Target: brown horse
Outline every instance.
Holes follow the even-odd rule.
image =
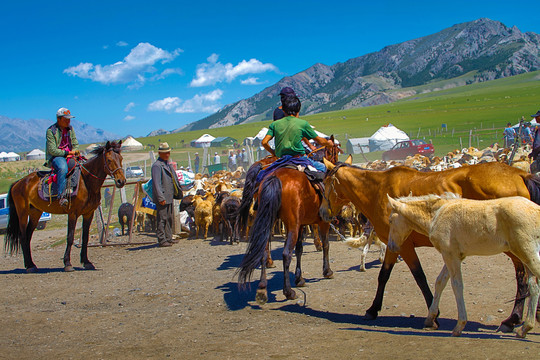
[[[32,259],[30,244],[32,236],[41,215],[44,211],[55,214],[68,214],[68,222],[67,245],[64,257],[64,271],[75,271],[70,260],[70,254],[74,239],[74,233],[77,220],[79,216],[83,216],[83,230],[82,234],[81,261],[85,269],[94,270],[94,265],[88,260],[87,249],[89,237],[89,230],[93,217],[95,209],[99,206],[101,198],[101,186],[108,175],[114,177],[115,185],[119,188],[123,187],[126,181],[122,165],[121,142],[108,142],[103,146],[98,147],[92,151],[95,156],[82,165],[78,191],[77,195],[71,199],[68,210],[59,205],[58,200],[51,202],[41,199],[38,195],[38,186],[40,178],[36,172],[32,173],[12,184],[8,192],[9,212],[9,220],[5,237],[5,249],[9,249],[10,253],[17,252],[22,247],[25,267],[28,274],[39,271]]]
[[[266,269],[269,256],[268,246],[276,219],[280,218],[285,226],[287,234],[283,252],[284,287],[283,292],[287,299],[295,299],[296,295],[290,284],[289,269],[294,248],[297,258],[295,276],[295,283],[299,288],[305,284],[301,269],[301,258],[303,251],[303,234],[305,225],[315,224],[319,226],[323,253],[323,277],[330,278],[334,275],[329,264],[329,247],[328,236],[329,224],[321,219],[317,213],[322,199],[304,174],[297,170],[288,168],[281,168],[264,178],[258,188],[254,187],[258,192],[258,208],[249,238],[249,244],[245,255],[239,267],[239,282],[242,286],[249,280],[254,269],[261,265],[261,276],[255,300],[262,304],[267,303],[267,288]],[[339,151],[339,147],[335,146],[324,155],[336,162]],[[250,196],[251,188],[244,188],[243,196]],[[253,171],[250,167],[248,175]]]
[[[539,203],[540,199],[540,179],[519,169],[495,162],[486,163],[438,172],[421,172],[405,167],[397,167],[384,171],[373,171],[345,164],[334,165],[325,161],[328,170],[325,185],[325,196],[320,211],[321,218],[328,220],[339,212],[342,206],[351,201],[372,223],[376,232],[384,243],[388,242],[390,210],[387,195],[395,198],[409,195],[418,196],[430,194],[456,193],[465,198],[482,200],[513,196],[521,196]],[[372,305],[366,312],[366,318],[375,319],[381,309],[385,286],[399,254],[400,255],[407,264],[423,294],[428,307],[432,304],[433,297],[414,247],[433,246],[426,236],[413,232],[404,243],[399,253],[387,252],[378,279],[378,288]],[[500,329],[504,331],[511,331],[514,326],[521,323],[524,300],[527,294],[527,286],[524,278],[525,270],[520,260],[510,253],[506,253],[513,262],[516,271],[517,285],[516,301],[511,315],[502,322]]]

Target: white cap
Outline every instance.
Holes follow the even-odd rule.
[[[215,152],[215,156],[216,155],[219,153]]]
[[[71,115],[70,110],[69,110],[66,108],[63,107],[57,110],[56,116],[59,117],[73,118],[75,117]]]

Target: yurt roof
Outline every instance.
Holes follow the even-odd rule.
[[[18,154],[13,152],[8,152],[10,153],[7,153],[5,157],[19,157],[19,156]]]
[[[30,155],[42,155],[46,153],[39,149],[34,149],[28,153],[27,156]]]
[[[409,138],[407,134],[393,125],[391,124],[387,124],[389,125],[383,126],[376,131],[370,138],[370,139],[374,140],[378,140],[399,139],[408,140]]]
[[[126,146],[143,146],[142,143],[141,143],[132,137],[130,136],[123,140],[122,143],[122,147]]]
[[[202,136],[195,140],[193,141],[198,142],[210,142],[214,140],[216,138],[208,134],[203,134]]]

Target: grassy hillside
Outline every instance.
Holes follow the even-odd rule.
[[[460,146],[460,139],[464,147],[469,145],[469,132],[473,129],[472,145],[484,147],[502,139],[502,130],[507,122],[516,123],[523,115],[527,119],[540,108],[540,71],[517,76],[416,95],[390,104],[323,113],[303,117],[319,130],[328,134],[335,134],[340,141],[345,142],[346,138],[369,137],[381,126],[390,123],[405,131],[412,137],[420,137],[433,142],[437,153],[441,154]],[[215,136],[230,136],[240,140],[248,136],[253,136],[264,126],[268,126],[270,121],[259,122],[216,129],[201,130],[137,139],[144,144],[158,145],[160,141],[166,141],[177,150],[179,161],[183,161],[185,151],[195,152],[193,148],[182,148],[189,145],[190,141],[205,133]],[[446,83],[440,82],[422,86],[415,90],[431,90],[445,87]],[[442,123],[447,125],[446,131],[441,131]],[[371,154],[377,156],[381,154]]]

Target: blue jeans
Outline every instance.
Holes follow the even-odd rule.
[[[58,195],[61,196],[64,192],[66,185],[66,176],[68,171],[68,167],[67,163],[66,158],[62,157],[55,157],[51,162],[55,172],[57,175],[57,183]]]
[[[308,157],[307,159],[309,160],[314,168],[321,172],[326,172],[326,168],[324,164],[320,162],[314,160]]]

